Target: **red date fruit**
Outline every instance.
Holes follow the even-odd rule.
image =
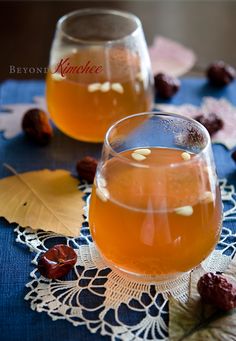
[[[53,135],[53,131],[48,119],[46,113],[39,109],[32,109],[28,111],[27,111],[24,116],[22,122],[22,128],[28,138],[38,144],[42,146],[43,146],[47,145],[50,141]]]
[[[206,72],[207,76],[207,77],[212,84],[212,85],[219,86],[224,86],[230,83],[235,79],[236,75],[236,70],[231,66],[222,61],[217,61],[211,64],[210,64]]]
[[[180,81],[176,78],[172,77],[162,73],[158,73],[154,78],[155,84],[155,90],[157,97],[159,97],[165,99],[169,99],[176,94],[180,87]]]
[[[81,178],[87,181],[89,182],[87,183],[93,183],[96,171],[97,165],[98,164],[97,160],[89,156],[84,157],[84,158],[77,162],[76,168],[78,173]]]
[[[193,118],[202,124],[202,125],[206,126],[205,127],[208,131],[210,135],[211,136],[221,129],[223,128],[224,124],[221,118],[214,113],[211,113],[206,116],[202,115],[200,115]]]
[[[58,244],[51,248],[41,256],[38,262],[38,269],[41,274],[45,277],[51,279],[56,279],[64,276],[69,273],[76,263],[77,259],[77,256],[74,250],[70,247],[66,245],[62,244]]]
[[[214,305],[222,310],[227,311],[232,309],[236,307],[236,283],[232,282],[229,282],[227,278],[221,275],[217,275],[212,273],[207,273],[202,276],[198,282],[197,287],[199,293],[203,301],[210,304]]]

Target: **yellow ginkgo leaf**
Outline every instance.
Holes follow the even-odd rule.
[[[16,223],[23,227],[30,227],[33,229],[42,229],[46,231],[51,231],[68,236],[78,236],[83,219],[83,207],[85,203],[82,198],[84,194],[77,189],[78,181],[70,175],[69,171],[61,170],[46,170],[35,171],[13,175],[0,180],[0,216],[5,218],[11,223]],[[8,166],[13,172],[15,170]]]

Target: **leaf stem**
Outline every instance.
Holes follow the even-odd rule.
[[[236,309],[232,309],[232,310],[226,312],[221,310],[217,311],[211,315],[206,319],[202,321],[191,329],[180,338],[176,341],[182,341],[184,340],[196,332],[202,329],[207,326],[211,323],[223,317],[235,314],[236,313]]]
[[[13,173],[13,174],[18,176],[19,175],[15,169],[13,167],[6,163],[3,163],[3,166],[7,169]]]

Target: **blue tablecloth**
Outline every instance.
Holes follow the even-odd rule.
[[[53,322],[47,314],[34,312],[30,308],[29,302],[24,301],[24,297],[27,292],[25,285],[30,279],[29,275],[33,268],[31,261],[33,256],[25,246],[16,243],[12,225],[8,224],[2,217],[0,223],[0,258],[1,262],[0,283],[0,340],[9,341],[62,341],[111,340],[98,334],[93,335],[84,326],[74,327],[69,323],[62,320]],[[19,172],[45,168],[55,169],[62,168],[75,172],[76,161],[84,155],[98,156],[101,149],[101,144],[90,144],[74,141],[56,130],[51,145],[45,148],[38,147],[29,143],[22,134],[12,139],[6,140],[0,135],[0,178],[9,175],[8,171],[2,166],[4,162],[10,164]],[[221,90],[210,87],[204,79],[187,78],[182,80],[182,88],[170,103],[177,104],[190,103],[199,105],[204,96],[225,97],[236,106],[236,82]],[[31,103],[34,96],[44,95],[44,81],[16,81],[10,80],[0,84],[0,105],[16,103]],[[236,185],[236,165],[231,158],[231,152],[222,145],[217,144],[213,146],[219,178],[227,178],[229,183]]]

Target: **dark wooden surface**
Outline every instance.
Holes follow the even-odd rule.
[[[207,1],[195,0],[184,1],[174,0],[152,1],[144,0],[142,1],[49,1],[8,2],[0,1],[0,39],[1,43],[0,64],[0,80],[11,78],[41,78],[45,76],[27,73],[15,74],[9,74],[10,65],[21,67],[25,66],[40,67],[47,66],[51,42],[53,38],[54,31],[57,20],[65,13],[81,8],[92,7],[100,7],[115,8],[132,12],[141,18],[147,40],[150,45],[154,36],[160,34],[178,41],[194,49],[198,57],[198,63],[197,68],[203,68],[210,62],[215,59],[221,58],[236,66],[236,40],[235,36],[236,20],[236,1]]]

